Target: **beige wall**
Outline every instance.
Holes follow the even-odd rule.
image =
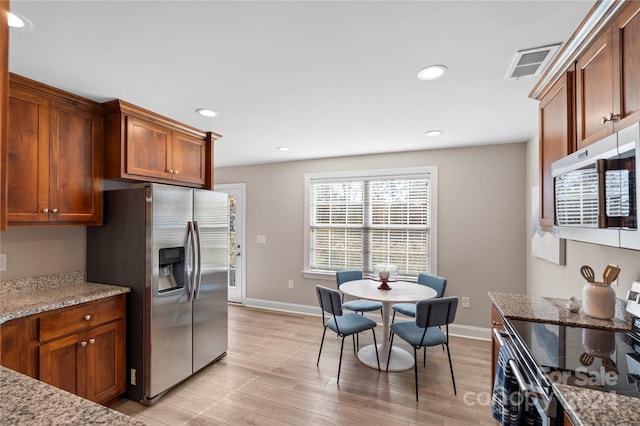
[[[84,271],[86,263],[86,227],[78,226],[64,226],[60,227],[12,228],[0,233],[0,252],[7,254],[7,270],[0,273],[0,280],[6,280],[65,272]]]
[[[560,297],[565,298],[573,296],[582,300],[582,289],[584,282],[579,270],[581,266],[586,264],[592,266],[597,276],[601,274],[607,264],[612,263],[619,265],[621,271],[618,280],[618,286],[614,287],[618,298],[625,298],[633,280],[640,280],[640,251],[627,250],[571,241],[566,241],[566,265],[557,265],[538,258],[531,255],[531,246],[527,243],[527,293],[533,295]],[[527,145],[527,188],[530,194],[530,188],[539,183],[538,172],[538,138],[529,141]],[[531,230],[531,220],[530,215],[527,219],[527,228]],[[527,211],[531,211],[530,206],[531,200],[527,199]]]
[[[447,294],[471,297],[471,309],[459,309],[457,323],[469,326],[488,327],[490,322],[487,291],[525,293],[525,260],[526,246],[524,186],[526,145],[522,143],[471,148],[450,149],[291,162],[215,169],[215,184],[246,182],[246,263],[247,298],[284,302],[301,305],[316,306],[314,287],[316,283],[335,285],[333,280],[329,282],[303,278],[304,174],[325,172],[427,166],[438,166],[437,272],[448,278]],[[266,244],[256,244],[256,235],[266,235]],[[294,289],[288,289],[287,281],[294,280]]]

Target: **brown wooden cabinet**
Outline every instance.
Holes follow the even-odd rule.
[[[640,2],[627,2],[613,19],[612,23],[604,29],[578,58],[576,64],[576,128],[578,149],[585,147],[622,128],[640,119],[640,79],[637,71],[640,65]]]
[[[1,332],[0,360],[2,365],[98,403],[105,404],[124,392],[126,388],[125,365],[125,294],[99,300],[10,321],[2,325]]]
[[[8,220],[10,224],[23,225],[62,223],[69,224],[102,225],[102,121],[100,105],[96,103],[19,76],[11,74],[9,100],[8,148]]]
[[[166,183],[213,189],[212,167],[213,163],[213,141],[221,136],[211,132],[204,132],[130,104],[119,99],[103,104],[105,115],[105,177],[109,178]]]
[[[8,96],[8,61],[9,29],[8,24],[9,0],[0,0],[0,231],[5,230],[7,225],[7,204],[6,200],[7,170],[7,151],[6,151]]]
[[[540,186],[540,209],[539,214],[540,226],[543,231],[551,232],[554,224],[554,193],[553,178],[551,172],[551,166],[553,162],[562,158],[575,150],[574,113],[574,90],[573,86],[574,76],[573,69],[563,75],[548,91],[541,99],[539,108],[540,136],[539,146]]]

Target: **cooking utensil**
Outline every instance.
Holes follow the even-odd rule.
[[[593,269],[589,266],[587,265],[583,265],[580,269],[581,275],[589,282],[593,283],[595,277]]]
[[[614,281],[616,280],[621,269],[617,267],[612,265],[607,265],[604,271],[603,276],[603,280],[604,284],[609,285]]]
[[[590,366],[593,362],[595,357],[585,352],[579,357],[580,361],[583,366]]]

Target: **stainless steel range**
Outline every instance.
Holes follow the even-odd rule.
[[[603,391],[631,397],[640,398],[640,282],[635,282],[627,296],[627,312],[631,317],[632,329],[623,331],[606,330],[511,319],[505,322],[505,331],[497,335],[499,342],[508,348],[512,359],[511,366],[521,391],[525,396],[532,397],[543,424],[560,424],[562,419],[560,408],[553,394],[552,383],[562,384]]]

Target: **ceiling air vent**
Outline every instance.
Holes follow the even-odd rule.
[[[556,44],[522,50],[521,50],[516,53],[506,74],[504,79],[519,79],[520,77],[531,76],[538,76],[545,68],[549,61],[553,58],[561,43]]]

